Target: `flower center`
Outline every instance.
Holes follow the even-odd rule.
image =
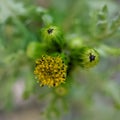
[[[47,30],[48,34],[51,34],[52,33],[54,29],[50,28]]]
[[[62,57],[57,56],[59,57],[43,56],[41,58],[36,61],[36,66],[34,72],[34,73],[37,77],[39,82],[40,82],[40,86],[42,86],[46,85],[50,87],[58,86],[59,84],[64,83],[66,77],[66,73],[67,67],[63,62],[61,58]]]
[[[90,58],[90,62],[94,61],[95,60],[95,56],[90,53],[89,60]]]

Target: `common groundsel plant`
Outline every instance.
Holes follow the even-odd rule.
[[[64,83],[68,73],[68,77],[72,69],[74,69],[74,66],[80,66],[84,68],[89,68],[94,66],[98,63],[99,59],[99,55],[97,51],[92,48],[90,48],[87,46],[81,45],[78,47],[75,46],[75,47],[70,48],[68,44],[65,40],[62,33],[57,26],[51,26],[44,28],[41,31],[43,39],[42,44],[44,44],[44,49],[42,46],[42,48],[44,51],[45,56],[39,54],[37,55],[42,57],[36,61],[36,65],[34,73],[38,79],[38,82],[40,82],[40,86],[44,86],[45,85],[53,87],[58,86],[62,83]],[[38,51],[40,50],[36,51],[34,52],[40,52]],[[74,42],[76,42],[75,39]],[[41,49],[41,47],[38,48]],[[32,46],[35,47],[37,46]],[[28,50],[29,52],[29,49]]]
[[[112,115],[115,116],[116,114],[111,114],[108,106],[111,106],[112,112],[119,111],[120,107],[120,91],[119,82],[113,80],[120,68],[120,46],[119,42],[120,38],[120,16],[118,15],[119,7],[115,6],[116,10],[110,8],[114,8],[115,3],[109,2],[105,5],[101,3],[100,7],[96,7],[95,1],[88,2],[87,0],[76,1],[73,5],[73,0],[66,6],[63,11],[57,5],[58,0],[53,0],[53,4],[52,8],[45,9],[45,8],[38,6],[25,6],[21,3],[16,3],[12,0],[11,0],[11,4],[7,4],[8,0],[5,0],[1,3],[7,8],[4,20],[0,17],[0,68],[1,75],[0,82],[0,89],[1,93],[0,100],[2,100],[3,108],[9,109],[13,108],[12,95],[12,91],[15,84],[19,79],[24,82],[24,86],[23,99],[29,99],[32,95],[44,105],[45,110],[41,107],[42,111],[41,116],[45,117],[48,120],[52,120],[64,117],[66,114],[77,120],[80,118],[84,120],[112,120]],[[109,100],[106,106],[102,105],[103,109],[96,105],[99,101],[98,99],[103,102],[104,98]],[[106,117],[102,118],[104,109],[106,110]],[[20,9],[17,12],[15,6],[19,6]],[[96,118],[96,114],[100,114],[99,118]],[[3,9],[2,7],[0,14],[3,14]],[[119,120],[120,116],[119,115],[117,120]],[[75,112],[75,115],[71,115]]]

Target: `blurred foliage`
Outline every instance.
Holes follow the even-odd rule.
[[[44,114],[47,118],[52,119],[59,119],[54,117],[60,117],[71,120],[77,120],[81,119],[86,120],[120,120],[120,74],[119,76],[120,68],[120,43],[119,45],[120,37],[120,19],[119,12],[120,10],[119,5],[120,3],[114,0],[71,0],[46,0],[45,3],[48,4],[48,9],[38,5],[37,4],[38,1],[22,0],[0,0],[0,109],[5,110],[9,110],[14,107],[14,103],[13,96],[14,86],[17,81],[24,81],[24,87],[23,99],[29,99],[30,96],[33,95],[42,102],[47,104],[47,109],[45,109]],[[100,62],[98,66],[89,70],[82,69],[78,67],[71,73],[71,77],[68,78],[70,82],[62,88],[55,88],[39,87],[39,86],[34,79],[33,71],[35,66],[34,61],[31,57],[32,52],[28,50],[31,44],[36,44],[36,42],[41,42],[42,38],[40,31],[43,25],[54,24],[60,26],[63,30],[65,34],[65,38],[71,46],[76,43],[73,42],[77,40],[82,44],[92,47],[96,48],[100,55]],[[37,43],[38,49],[35,50],[37,51],[39,50],[39,45]]]

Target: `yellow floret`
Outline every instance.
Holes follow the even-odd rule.
[[[34,73],[36,76],[40,84],[40,86],[42,86],[46,85],[50,87],[59,86],[60,84],[65,82],[66,76],[67,67],[62,60],[60,56],[55,57],[47,56],[42,56],[41,58],[36,61],[36,66],[34,72]]]

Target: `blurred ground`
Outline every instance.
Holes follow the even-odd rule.
[[[4,113],[5,112],[0,112],[0,120],[43,120],[39,118],[41,118],[40,116],[40,112],[39,107],[38,109],[36,105],[36,107],[32,107],[24,109],[19,110],[19,109],[12,112]]]

